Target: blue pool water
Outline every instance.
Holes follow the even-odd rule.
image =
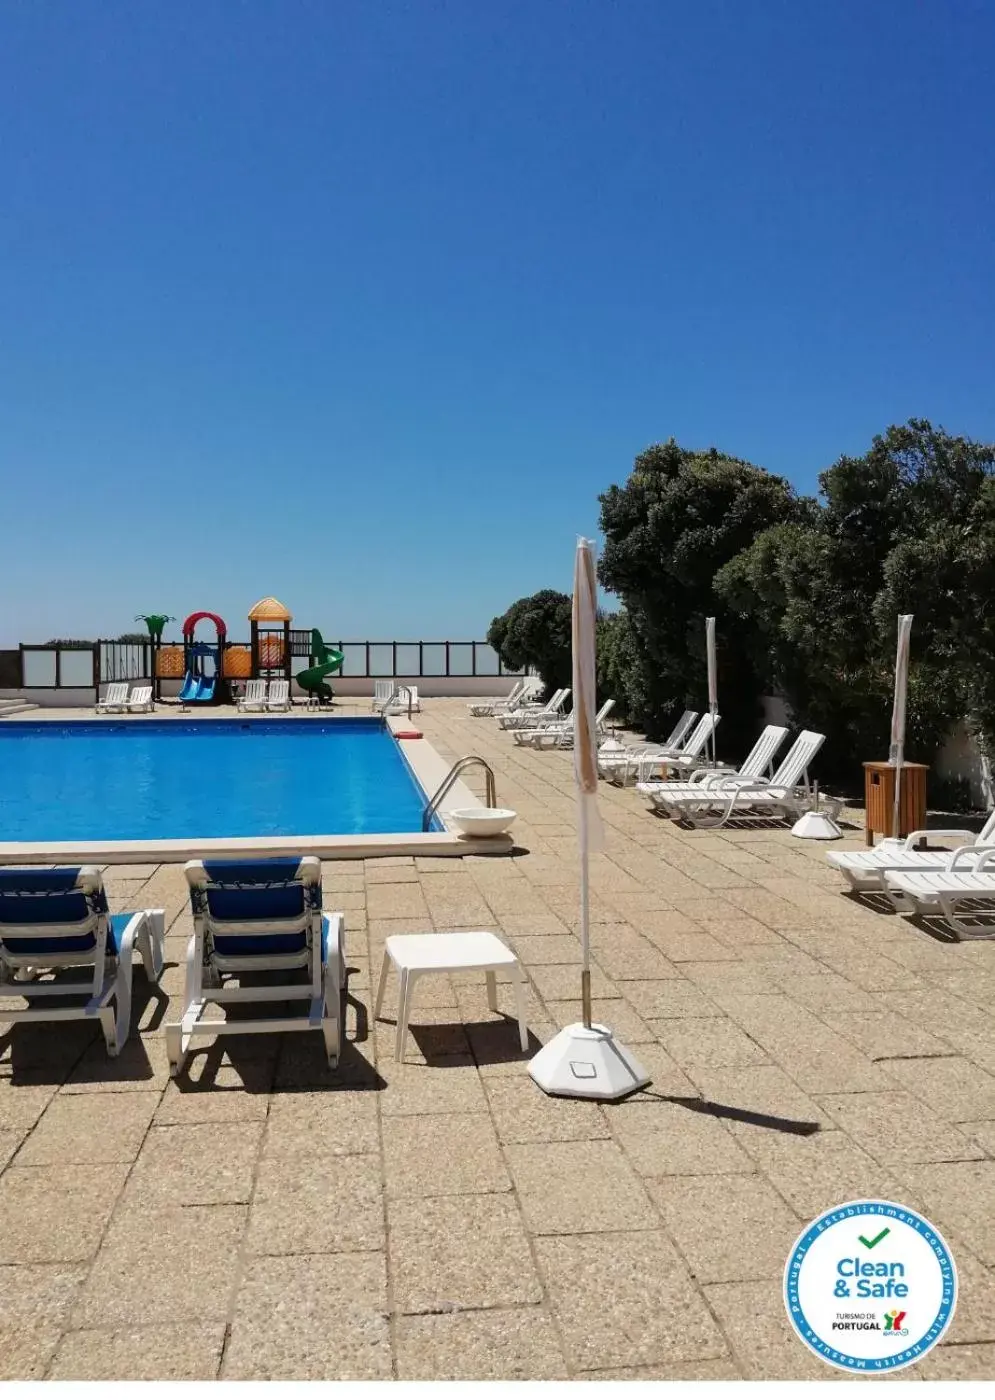
[[[331,720],[270,720],[7,722],[0,724],[0,841],[83,841],[305,835],[404,833],[420,831],[425,798],[396,742],[378,718]]]

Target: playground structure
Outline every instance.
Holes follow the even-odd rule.
[[[224,683],[224,662],[227,634],[226,624],[218,615],[208,612],[198,612],[188,616],[183,625],[185,673],[184,682],[178,697],[181,704],[200,703],[216,703],[221,700]],[[196,624],[203,619],[213,621],[216,631],[215,643],[195,641]],[[224,698],[229,699],[231,694],[225,693]]]
[[[161,681],[182,679],[178,699],[182,705],[231,702],[231,682],[258,678],[295,680],[308,697],[308,703],[329,703],[334,696],[327,678],[342,667],[344,653],[326,644],[319,629],[292,629],[292,613],[278,600],[269,596],[258,601],[249,612],[250,644],[229,642],[225,621],[214,613],[203,611],[191,614],[182,625],[183,644],[163,642],[162,637],[166,622],[175,620],[164,614],[141,614],[148,626],[153,653],[153,674],[157,698],[161,698]],[[205,620],[214,624],[215,640],[198,640],[195,635],[198,623]],[[294,662],[307,658],[308,665],[294,674]]]

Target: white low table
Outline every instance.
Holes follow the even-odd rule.
[[[515,954],[493,933],[486,931],[394,935],[387,938],[381,968],[374,1012],[375,1019],[379,1019],[390,964],[397,970],[399,981],[395,1050],[395,1060],[401,1061],[407,1032],[414,984],[418,977],[430,973],[478,970],[485,972],[489,1009],[498,1011],[496,977],[497,969],[510,969],[515,992],[521,1048],[525,1052],[528,1047],[525,995],[525,973]]]

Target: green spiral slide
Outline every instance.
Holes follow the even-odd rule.
[[[340,668],[344,659],[343,653],[326,645],[319,630],[314,628],[311,635],[311,666],[297,674],[295,678],[299,686],[305,691],[316,696],[320,700],[329,702],[332,698],[332,691],[325,678]]]

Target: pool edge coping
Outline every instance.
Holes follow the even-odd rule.
[[[456,781],[437,811],[444,831],[350,835],[334,835],[151,839],[128,841],[0,842],[0,865],[84,863],[93,864],[169,864],[197,858],[237,858],[298,855],[312,855],[327,859],[359,859],[404,855],[458,858],[465,855],[507,855],[515,846],[512,834],[477,839],[461,835],[450,827],[446,816],[456,807],[481,805],[475,795],[460,779]],[[397,738],[397,728],[409,733],[413,724],[405,716],[386,716],[386,723],[419,786],[430,798],[452,766],[426,738]]]

